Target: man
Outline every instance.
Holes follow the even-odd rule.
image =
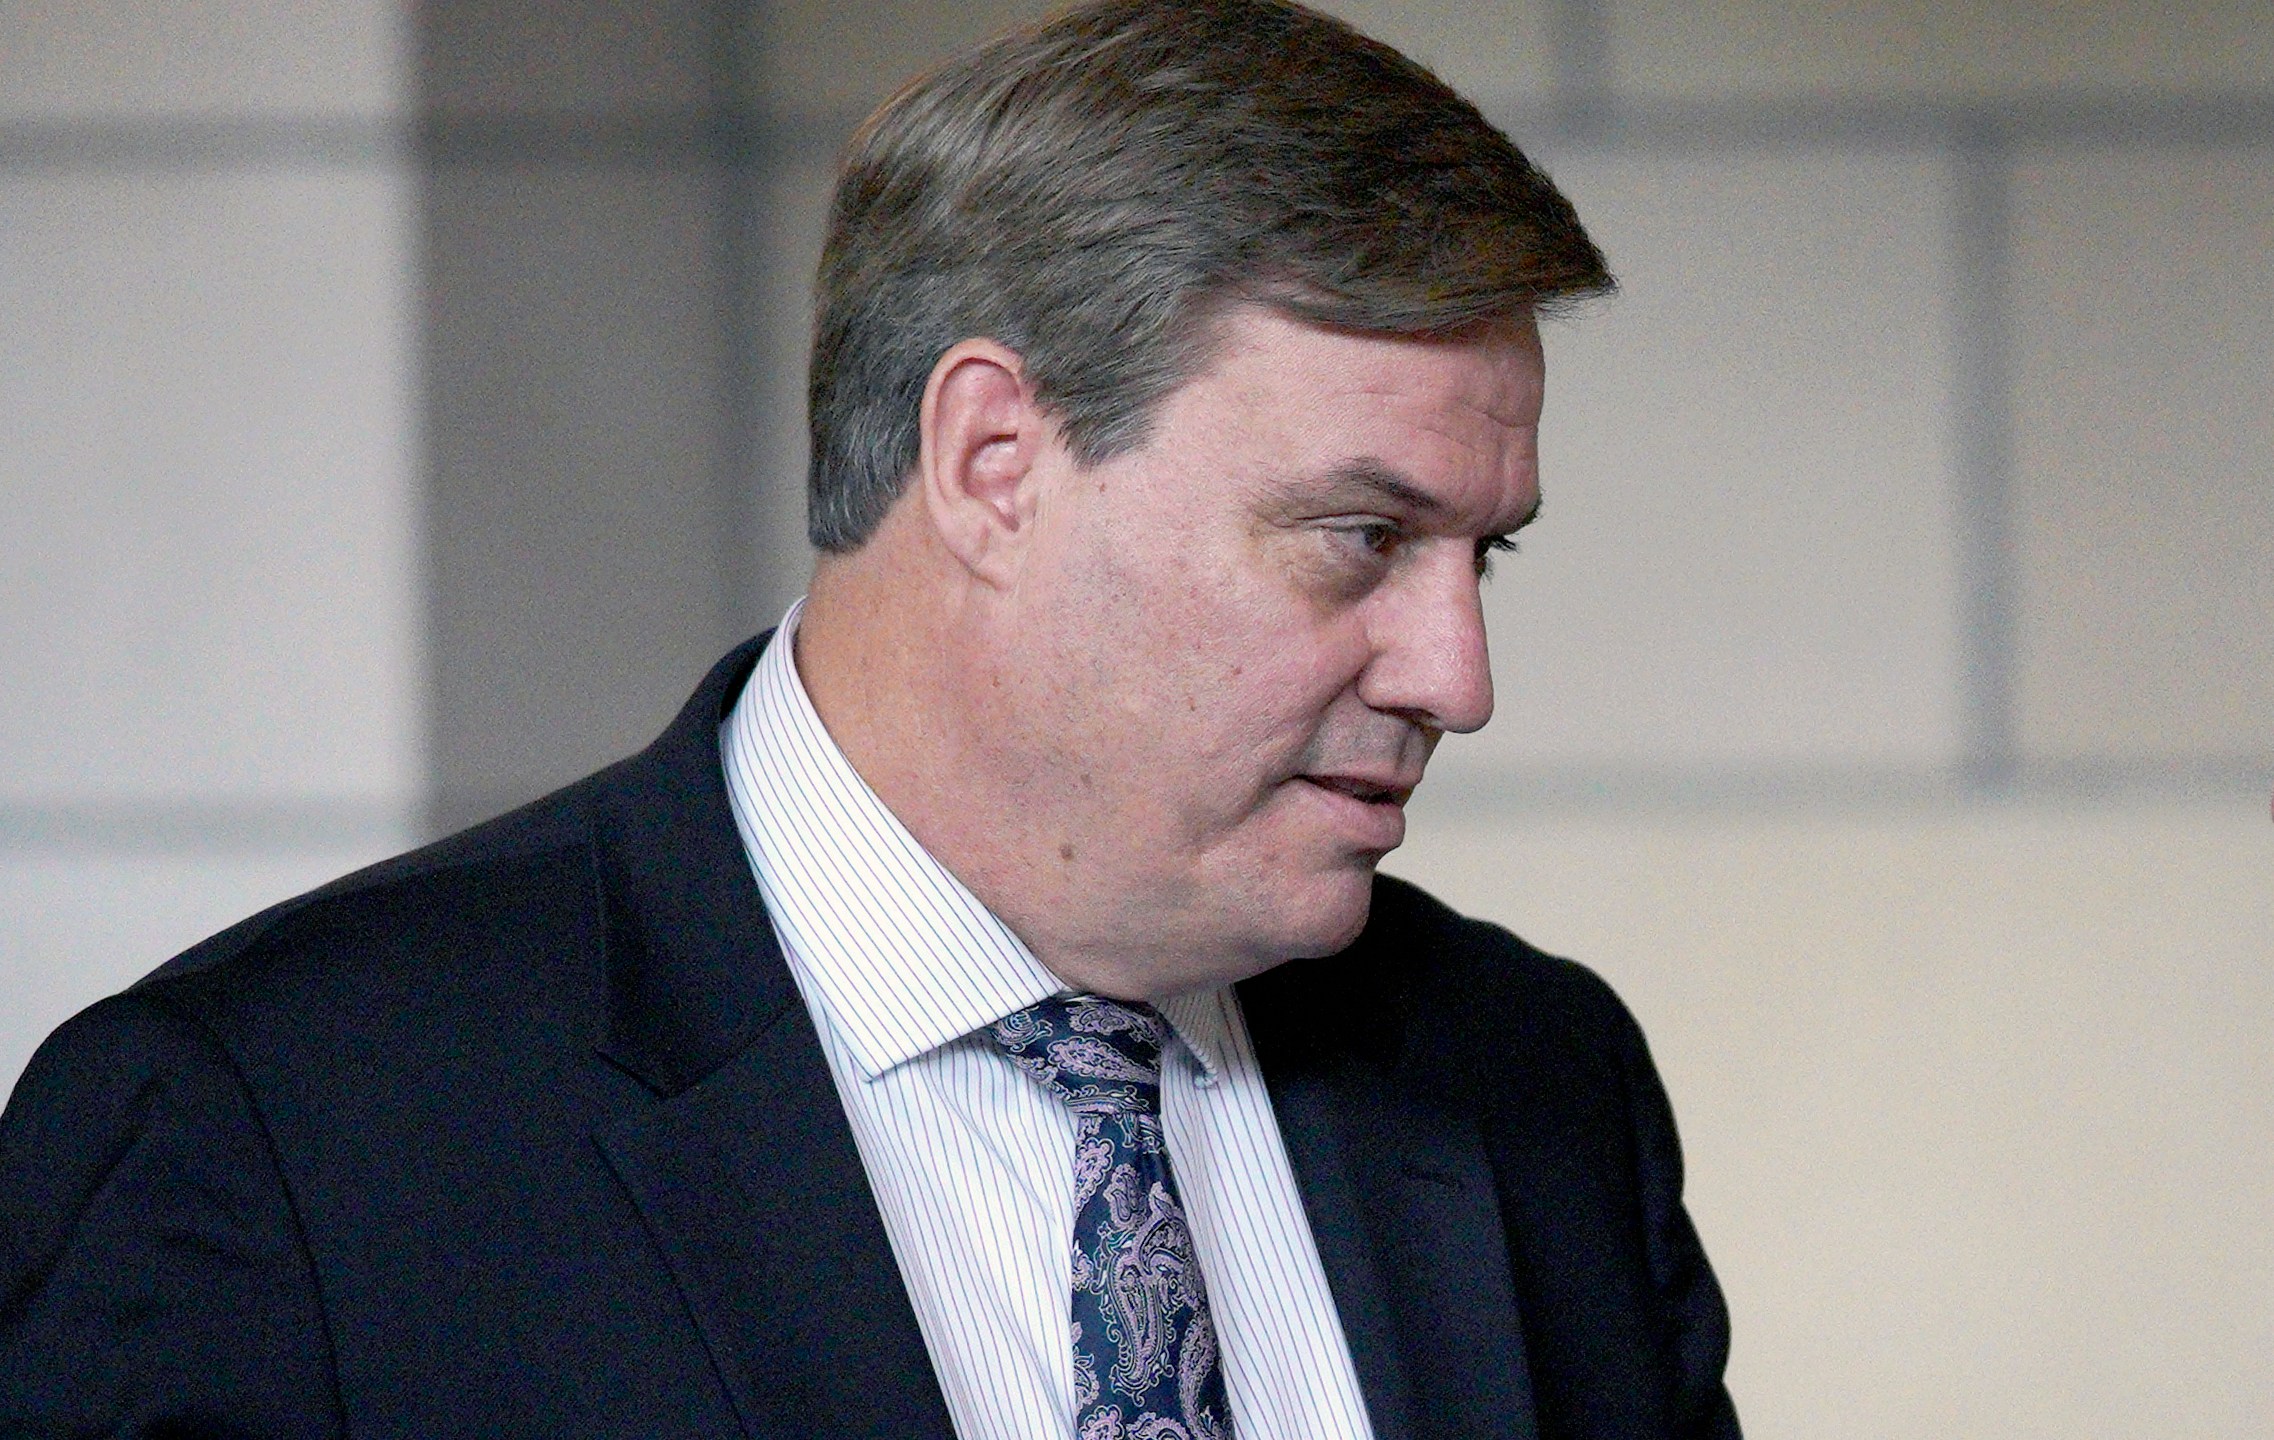
[[[1541,308],[1610,283],[1565,200],[1462,100],[1396,54],[1276,0],[1103,0],[993,43],[901,93],[862,129],[846,160],[822,269],[812,385],[814,585],[780,629],[727,657],[649,751],[524,810],[246,921],[65,1026],[32,1064],[0,1130],[0,1196],[9,1218],[0,1304],[0,1421],[26,1432],[1065,1437],[1731,1436],[1722,1302],[1684,1213],[1672,1123],[1638,1031],[1600,981],[1375,874],[1438,736],[1483,725],[1492,706],[1478,589],[1489,554],[1536,512]]]

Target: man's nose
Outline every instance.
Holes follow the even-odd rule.
[[[1492,715],[1494,699],[1479,585],[1473,562],[1464,556],[1458,565],[1440,565],[1410,577],[1407,585],[1375,595],[1368,624],[1374,655],[1360,681],[1359,695],[1373,709],[1400,714],[1440,731],[1463,733],[1479,730]]]

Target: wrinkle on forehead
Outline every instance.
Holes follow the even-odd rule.
[[[1420,339],[1398,342],[1415,346],[1416,364],[1401,374],[1385,376],[1355,356],[1350,363],[1367,371],[1349,385],[1347,393],[1476,415],[1501,431],[1520,432],[1538,428],[1544,396],[1544,364],[1536,333],[1528,330],[1499,338],[1457,342]]]

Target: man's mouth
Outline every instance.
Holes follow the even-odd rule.
[[[1300,778],[1320,787],[1371,804],[1384,804],[1402,807],[1410,797],[1414,787],[1410,785],[1398,786],[1357,777],[1336,775],[1305,775]]]

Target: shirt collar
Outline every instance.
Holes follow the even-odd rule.
[[[1226,985],[1170,998],[1157,1006],[1179,1038],[1193,1055],[1203,1075],[1212,1083],[1220,1077],[1230,1045],[1230,1007],[1234,1002],[1232,989]]]

